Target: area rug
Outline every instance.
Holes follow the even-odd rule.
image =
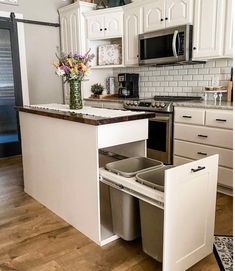
[[[215,236],[214,243],[214,253],[219,266],[221,271],[233,271],[233,237],[231,236]]]

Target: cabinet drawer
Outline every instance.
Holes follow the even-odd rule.
[[[231,150],[215,147],[199,144],[181,141],[175,140],[174,143],[174,154],[177,155],[189,158],[199,160],[197,159],[201,159],[204,157],[210,156],[215,154],[219,154],[219,165],[231,168],[233,167],[233,151]]]
[[[206,125],[209,126],[221,128],[232,129],[233,127],[233,113],[232,111],[214,110],[209,110],[211,111],[206,111]]]
[[[233,171],[232,169],[228,169],[223,167],[219,167],[218,174],[218,184],[224,186],[231,188],[233,187]],[[177,166],[192,162],[194,160],[176,156],[174,156],[174,166]]]
[[[232,149],[233,137],[233,135],[232,130],[221,129],[213,128],[206,127],[181,124],[176,123],[175,125],[174,138],[176,139],[193,142],[198,143],[220,147],[223,147]]]
[[[188,108],[184,108],[176,107],[175,110],[175,122],[186,123],[191,124],[204,125],[205,119],[205,110],[201,109]]]

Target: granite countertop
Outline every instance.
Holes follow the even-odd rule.
[[[85,98],[84,101],[89,101],[104,102],[113,102],[122,103],[127,100],[132,100],[135,98],[117,98],[119,97],[101,98],[101,99],[89,97],[90,98]]]
[[[16,107],[16,110],[20,112],[24,112],[43,116],[60,119],[82,123],[90,125],[96,125],[94,126],[116,123],[121,122],[138,120],[143,119],[152,118],[156,115],[154,113],[146,112],[136,112],[125,110],[121,110],[101,109],[89,107],[85,107],[80,110],[69,110],[66,105],[50,104],[46,105],[42,105],[28,106]]]
[[[229,110],[233,110],[233,104],[232,102],[228,102],[222,101],[221,104],[218,100],[216,104],[215,103],[214,101],[186,101],[184,102],[176,102],[175,101],[174,106],[183,107],[199,108],[210,109],[214,109]]]

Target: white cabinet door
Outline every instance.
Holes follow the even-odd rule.
[[[232,7],[232,0],[227,0],[226,10],[226,14],[225,19],[226,20],[225,25],[225,36],[224,51],[224,55],[227,57],[232,57],[233,55],[233,24]]]
[[[166,3],[166,15],[165,19],[166,23],[166,27],[170,27],[184,24],[188,24],[188,23],[192,24],[193,12],[193,6],[194,0],[167,0]]]
[[[104,27],[105,29],[104,21],[104,17],[103,15],[99,15],[97,16],[91,16],[87,17],[87,28],[88,34],[87,32],[88,38],[89,39],[94,39],[101,38],[105,36],[105,32]]]
[[[208,58],[219,57],[223,55],[223,50],[224,28],[224,12],[225,4],[224,0],[195,0],[194,26],[193,32],[194,37],[193,48],[194,49],[193,54],[193,59],[202,58],[206,59]]]
[[[131,9],[126,9],[126,10],[124,14],[124,27],[125,35],[124,33],[125,42],[124,40],[125,48],[125,65],[137,65],[138,63],[138,35],[142,33],[142,27],[143,23],[142,16],[142,8],[140,7],[136,7]]]
[[[163,260],[163,271],[179,271],[186,270],[193,265],[208,255],[213,252],[214,230],[216,199],[217,178],[218,168],[218,154],[204,159],[196,161],[177,167],[165,171],[165,183],[164,222],[164,237]]]
[[[80,41],[79,37],[80,33],[79,22],[80,15],[79,14],[79,9],[68,9],[68,10],[60,12],[61,35],[61,50],[65,53],[75,53],[80,51]]]
[[[104,26],[105,35],[106,39],[108,37],[121,37],[123,33],[123,13],[121,12],[117,12],[113,13],[107,13],[105,16],[105,28]]]
[[[154,1],[144,5],[143,9],[144,17],[144,32],[148,32],[157,30],[165,28],[165,1],[163,0],[156,0]]]

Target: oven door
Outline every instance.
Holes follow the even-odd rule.
[[[149,120],[149,134],[147,142],[147,157],[162,161],[165,164],[172,164],[173,160],[173,120],[172,114],[169,113],[165,114],[157,113],[155,117]]]
[[[182,62],[189,61],[191,55],[190,53],[192,49],[192,33],[192,26],[188,25],[180,26],[174,28],[170,28],[158,31],[152,32],[147,33],[139,35],[139,65],[154,64],[162,64]]]

